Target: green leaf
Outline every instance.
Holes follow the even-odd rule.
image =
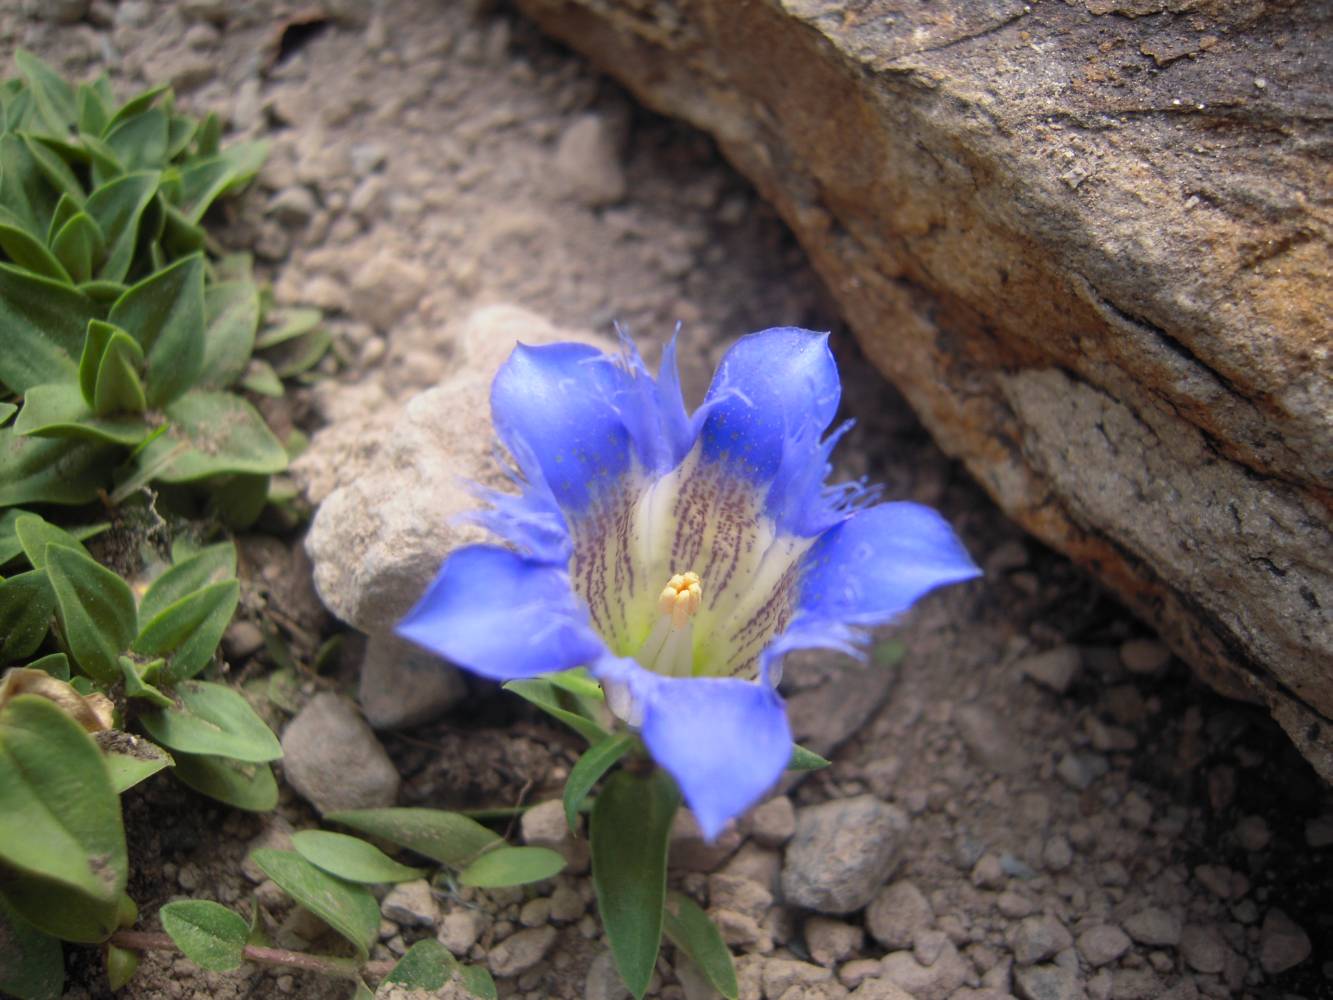
[[[245,920],[229,909],[215,902],[204,900],[179,900],[162,905],[159,914],[163,929],[186,957],[202,968],[210,971],[221,972],[231,971],[242,964],[248,936],[248,926]]]
[[[459,967],[457,975],[461,985],[469,994],[482,1000],[498,1000],[498,993],[494,982],[488,970],[482,966],[474,965],[468,965]]]
[[[604,703],[605,697],[602,687],[588,672],[586,668],[581,667],[545,675],[544,677],[553,687],[567,692],[584,702],[597,703]]]
[[[579,810],[592,788],[606,773],[615,764],[637,743],[637,736],[628,732],[623,732],[596,743],[583,753],[570,772],[564,788],[563,803],[567,824],[571,832],[576,832]]]
[[[329,831],[306,830],[293,834],[292,839],[293,847],[306,860],[327,872],[350,882],[363,883],[395,883],[422,878],[426,874],[423,870],[402,865],[371,844],[358,838]]]
[[[273,477],[263,475],[234,474],[229,476],[208,478],[200,483],[208,492],[208,513],[233,531],[241,531],[249,527],[257,520],[270,498],[270,485]]]
[[[151,737],[171,749],[191,754],[218,756],[254,763],[276,760],[282,756],[281,746],[269,727],[254,711],[242,695],[224,685],[189,679],[177,685],[174,690],[180,706],[172,709],[153,709],[142,714],[140,721]]]
[[[77,385],[72,382],[59,382],[31,387],[25,395],[25,403],[13,427],[15,434],[45,438],[72,439],[100,444],[133,447],[145,440],[154,430],[140,415],[98,416],[90,409]],[[126,375],[133,377],[133,369],[117,370],[118,362],[113,360],[108,380]],[[123,382],[118,386],[105,389],[108,394],[126,387],[128,383]],[[99,370],[98,391],[108,386]],[[103,401],[112,397],[105,395]]]
[[[106,445],[77,440],[32,438],[15,434],[12,428],[0,428],[0,507],[35,503],[82,504],[96,499],[114,461],[114,452]]]
[[[46,564],[46,546],[52,543],[68,547],[91,559],[90,554],[74,535],[36,515],[31,513],[21,512],[13,521],[14,534],[24,554],[33,568],[39,570],[44,569]]]
[[[198,129],[198,123],[190,117],[174,113],[169,115],[168,128],[168,139],[166,155],[168,160],[173,161],[183,153],[193,139]]]
[[[81,182],[72,169],[71,164],[83,165],[88,159],[86,152],[64,141],[32,134],[23,134],[21,138],[27,151],[47,185],[55,192],[59,192],[58,200],[71,200],[76,208],[81,207],[86,200]],[[40,216],[36,221],[40,224],[43,220]]]
[[[95,379],[92,403],[93,413],[100,418],[119,413],[138,414],[147,409],[146,394],[139,374],[143,369],[145,359],[142,349],[137,342],[124,331],[114,327],[100,359]]]
[[[224,389],[232,385],[244,372],[255,344],[255,337],[260,315],[258,287],[247,281],[227,281],[212,284],[207,288],[205,297],[206,321],[204,360],[197,384],[202,388]]]
[[[0,134],[0,206],[7,210],[29,234],[39,239],[45,236],[46,220],[54,209],[57,199],[30,148],[19,136],[11,133]]]
[[[37,107],[48,130],[58,136],[65,136],[74,125],[78,116],[74,88],[48,64],[30,52],[21,49],[15,52],[14,59],[30,88]]]
[[[354,945],[360,958],[365,961],[370,947],[377,939],[380,917],[379,907],[369,890],[324,872],[293,852],[270,849],[257,849],[249,856],[278,886]]]
[[[0,514],[0,566],[3,566],[25,551],[17,531],[17,522],[22,517],[40,517],[22,509],[14,508]],[[77,527],[71,532],[56,528],[66,540],[65,544],[74,543],[70,547],[81,548],[80,543],[105,531],[110,525],[105,522],[97,524]],[[52,540],[49,536],[44,541]],[[38,553],[41,558],[45,553]]]
[[[213,584],[235,579],[237,560],[235,546],[230,542],[222,542],[187,554],[155,579],[142,598],[139,610],[141,619],[149,622],[183,599]]]
[[[442,990],[458,968],[458,963],[452,954],[435,938],[427,938],[417,942],[410,947],[381,983],[381,989],[386,985],[397,985],[406,989],[433,992]]]
[[[830,761],[798,744],[793,744],[792,754],[786,769],[790,771],[806,771],[817,770],[829,766]]]
[[[561,705],[556,690],[548,679],[541,678],[508,681],[502,686],[507,690],[512,691],[580,734],[591,744],[597,744],[608,737],[607,731],[596,722]]]
[[[159,107],[151,107],[138,114],[121,119],[110,126],[103,136],[105,141],[128,172],[143,169],[159,170],[167,165],[168,121],[165,111]]]
[[[4,331],[5,347],[0,352],[0,381],[13,392],[22,393],[35,385],[60,381],[73,381],[77,376],[77,358],[81,351],[87,322],[96,316],[97,310],[93,301],[67,285],[6,264],[0,264],[0,330]]]
[[[279,794],[277,784],[268,763],[249,763],[223,757],[178,753],[174,754],[175,764],[174,774],[183,783],[194,790],[233,807],[252,812],[269,812],[277,806]]]
[[[234,474],[269,475],[283,470],[287,464],[286,452],[255,409],[246,401],[231,393],[193,391],[169,405],[166,412],[171,424],[167,432],[149,443],[135,459],[138,469],[155,469],[153,478],[162,482],[178,483]]]
[[[195,592],[173,604],[145,624],[133,646],[134,652],[148,656],[169,655],[169,665],[164,671],[164,683],[173,684],[192,677],[204,668],[211,658],[238,605],[240,584],[235,579],[217,583]]]
[[[118,656],[128,649],[137,632],[137,618],[133,593],[124,580],[83,553],[58,544],[48,544],[46,550],[46,571],[56,596],[58,617],[69,650],[80,667],[90,676],[105,683],[120,677]]]
[[[221,193],[226,194],[239,190],[249,183],[258,173],[267,157],[268,145],[267,139],[232,143],[219,153],[233,166],[232,176]]]
[[[287,342],[267,352],[266,359],[273,367],[276,374],[281,378],[290,378],[303,373],[314,367],[328,351],[332,343],[332,332],[321,327],[299,338]]]
[[[90,215],[81,211],[64,223],[51,240],[51,250],[75,283],[89,282],[106,254],[106,243],[101,231]]]
[[[630,992],[640,1000],[648,987],[660,945],[664,916],[668,840],[672,819],[680,803],[679,793],[668,775],[659,769],[644,778],[623,770],[612,776],[595,802],[590,822],[593,880],[603,924],[617,968]]]
[[[549,848],[501,846],[487,852],[460,871],[458,878],[461,884],[481,888],[495,888],[522,885],[545,880],[554,876],[564,869],[566,862],[562,855]]]
[[[326,821],[339,823],[364,833],[376,836],[448,866],[456,868],[464,866],[484,852],[504,842],[499,836],[470,818],[457,813],[425,808],[385,808],[335,812],[325,816]]]
[[[34,695],[19,695],[0,708],[0,863],[9,870],[2,889],[10,904],[39,929],[67,940],[91,943],[102,940],[115,929],[117,913],[127,877],[127,856],[118,800],[99,752],[91,737],[51,701]]]
[[[280,378],[269,363],[260,358],[252,358],[241,381],[241,386],[249,392],[273,398],[281,398],[285,391]]]
[[[6,903],[4,896],[0,893],[0,994],[9,994],[20,1000],[60,1000],[63,992],[64,976],[63,949],[58,939],[38,930],[25,920]]]
[[[96,734],[94,738],[102,752],[114,789],[118,795],[162,770],[173,766],[174,762],[172,756],[160,747],[148,740],[133,734],[116,730],[108,730]]]
[[[0,581],[0,664],[11,663],[31,655],[39,647],[49,631],[50,621],[55,608],[55,596],[45,573],[39,570],[33,570]]]
[[[0,402],[0,426],[6,424],[13,414],[17,412],[19,408],[16,404],[5,402]]]
[[[93,191],[85,204],[85,210],[97,225],[104,237],[107,247],[105,259],[95,275],[103,281],[123,282],[129,273],[143,215],[157,191],[160,176],[155,172],[136,172],[116,176]]]
[[[19,266],[47,278],[67,284],[72,283],[71,276],[61,262],[41,240],[19,224],[19,220],[6,209],[0,207],[0,249]]]
[[[715,990],[728,1000],[737,1000],[739,989],[731,953],[716,927],[704,911],[690,898],[678,892],[669,892],[667,898],[664,929],[669,939],[694,962]]]
[[[105,953],[105,965],[109,990],[116,992],[128,984],[138,970],[141,959],[139,952],[117,946],[108,944]]]
[[[128,289],[112,306],[108,320],[126,330],[143,348],[147,363],[147,395],[149,405],[157,407],[175,400],[193,385],[201,370],[204,358],[204,269],[202,255],[193,254],[161,270]]]
[[[75,95],[77,131],[100,135],[108,124],[111,112],[103,97],[94,86],[87,84],[78,84]]]
[[[129,657],[123,656],[118,659],[124,681],[126,697],[145,700],[161,708],[169,709],[175,705],[173,701],[145,679],[148,670],[141,671],[138,665]],[[157,659],[153,664],[160,665],[162,661]]]
[[[67,655],[63,653],[53,653],[28,663],[28,668],[42,671],[58,680],[70,681],[70,668]]]
[[[195,136],[197,156],[202,157],[212,156],[218,152],[222,128],[221,120],[216,113],[210,111],[201,122]]]
[[[283,310],[279,315],[269,318],[279,320],[274,325],[266,329],[257,338],[254,346],[256,350],[263,350],[274,347],[307,334],[314,330],[322,320],[322,312],[316,308],[295,307]]]
[[[181,171],[181,192],[179,203],[183,215],[192,222],[198,223],[211,205],[229,186],[236,177],[236,164],[226,156],[218,155],[195,161]]]
[[[157,84],[135,95],[119,107],[108,121],[103,131],[115,128],[122,122],[139,115],[149,108],[161,97],[169,91],[169,86],[165,84]]]

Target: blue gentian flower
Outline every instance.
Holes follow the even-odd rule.
[[[741,338],[724,357],[702,406],[690,416],[683,403],[672,340],[654,379],[627,337],[618,356],[576,343],[516,348],[494,379],[490,402],[496,431],[513,460],[517,494],[482,491],[491,506],[477,518],[508,546],[473,545],[453,552],[420,602],[397,627],[400,634],[485,677],[507,681],[586,665],[603,686],[612,712],[638,731],[651,756],[672,775],[709,839],[772,787],[791,757],[791,733],[776,686],[784,653],[818,646],[858,654],[870,627],[891,621],[927,591],[980,573],[946,522],[934,511],[911,502],[876,503],[878,492],[862,482],[826,486],[831,449],[849,424],[825,436],[840,400],[840,379],[825,336],[794,328],[775,328]]]

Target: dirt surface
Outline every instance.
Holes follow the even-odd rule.
[[[724,840],[725,851],[681,842],[674,880],[711,907],[734,945],[747,998],[892,997],[891,978],[917,997],[1333,996],[1333,799],[1262,711],[1213,697],[1157,641],[1066,561],[1025,538],[941,452],[858,352],[785,228],[699,134],[637,110],[623,94],[506,8],[487,4],[388,2],[367,20],[320,16],[318,6],[197,1],[36,5],[45,13],[0,3],[0,55],[21,44],[80,77],[105,69],[122,92],[170,77],[193,113],[216,109],[241,131],[269,136],[274,152],[258,184],[218,217],[222,241],[255,250],[283,301],[315,302],[330,312],[344,364],[270,414],[312,429],[372,387],[398,400],[433,384],[451,346],[441,331],[475,306],[499,300],[584,330],[624,321],[646,344],[648,354],[682,321],[687,385],[696,396],[729,339],[756,328],[790,323],[832,330],[846,385],[846,414],[859,420],[839,452],[839,473],[883,481],[891,495],[940,506],[987,571],[986,579],[930,598],[891,634],[906,650],[863,668],[820,656],[788,665],[786,687],[798,737],[835,758]],[[244,912],[257,900],[280,943],[317,939],[319,930],[242,862],[256,839],[316,825],[316,813],[286,787],[274,817],[238,814],[192,794],[163,776],[125,796],[135,898],[150,930],[160,904],[182,896],[215,899]],[[605,950],[585,874],[565,875],[526,892],[440,891],[439,914],[422,926],[385,920],[378,959],[432,933],[509,975],[498,978],[502,997],[595,999],[621,996],[606,977]],[[513,806],[557,797],[578,745],[508,696],[483,685],[441,721],[380,737],[401,775],[400,805]],[[910,824],[894,850],[890,888],[865,910],[823,916],[782,904],[779,868],[794,868],[789,809],[870,794],[899,808]],[[306,668],[318,640],[336,629],[317,609],[298,539],[243,541],[250,576],[244,608],[279,624]],[[133,998],[350,997],[350,986],[285,971],[202,974],[189,961],[153,954],[121,996]],[[108,996],[94,949],[70,949],[71,998]],[[651,996],[703,998],[690,972],[668,946]],[[355,636],[339,666],[309,674],[295,700],[321,690],[354,690]],[[270,657],[234,629],[228,644],[231,676],[263,677]],[[57,24],[54,8],[69,6],[83,19]]]

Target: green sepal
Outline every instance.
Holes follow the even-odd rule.
[[[792,755],[785,770],[792,771],[809,771],[821,769],[830,765],[830,761],[798,744],[793,744]]]

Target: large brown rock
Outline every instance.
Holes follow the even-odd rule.
[[[1333,779],[1333,597],[1330,504],[1333,488],[1333,391],[1330,387],[1329,151],[1333,133],[1333,35],[1329,5],[1195,0],[937,0],[519,0],[539,23],[626,83],[646,104],[704,127],[788,220],[839,301],[869,357],[905,392],[943,448],[961,457],[1000,504],[1034,533],[1090,568],[1163,632],[1174,649],[1221,691],[1266,703],[1323,776]]]

